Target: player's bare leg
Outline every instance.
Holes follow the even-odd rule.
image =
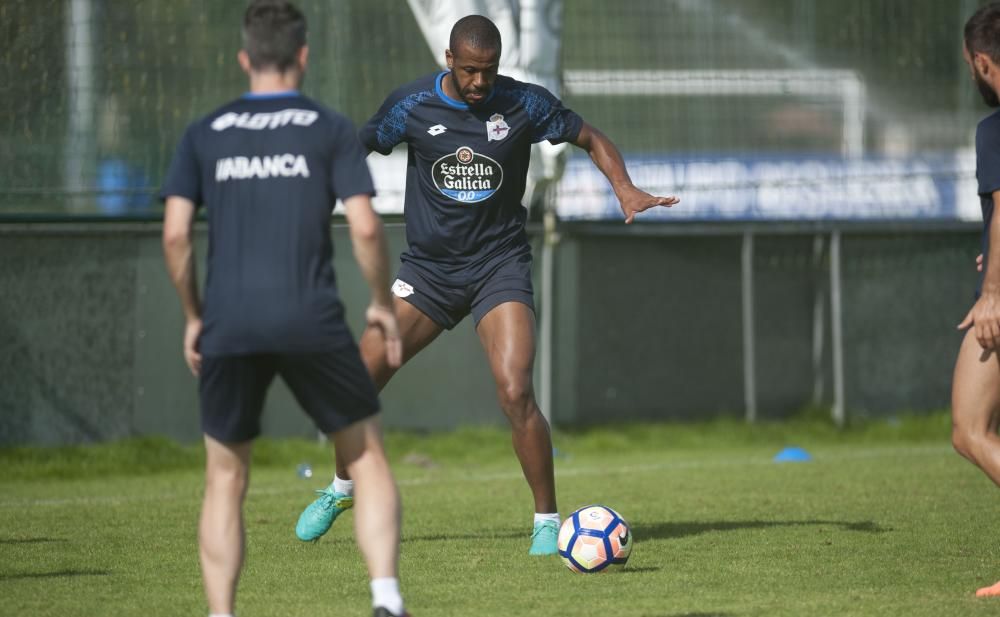
[[[359,481],[355,498],[355,525],[358,543],[373,578],[397,575],[400,516],[400,503],[398,491],[387,461],[382,443],[380,422],[377,415],[350,425],[330,437],[337,450],[344,458],[348,468]]]
[[[443,328],[414,306],[397,296],[392,296],[403,347],[403,365],[442,333]],[[367,328],[360,338],[360,350],[362,358],[379,392],[380,392],[400,367],[390,367],[387,362],[384,339],[380,332]]]
[[[423,349],[440,335],[443,329],[426,315],[409,303],[393,295],[393,301],[403,347],[403,361],[401,366]],[[361,336],[359,345],[362,359],[375,384],[377,391],[380,392],[400,367],[390,367],[386,358],[384,337],[380,333],[368,328]],[[338,447],[336,453],[336,465],[337,475],[345,480],[351,477]]]
[[[247,489],[251,442],[232,444],[220,442],[206,435],[204,439],[206,451],[206,484],[199,528],[200,557],[207,600],[211,614],[232,614],[234,610],[235,594],[244,556],[244,529],[242,506]]]
[[[358,480],[355,501],[356,514],[354,518],[356,539],[366,563],[372,584],[375,607],[383,606],[395,614],[403,615],[403,606],[398,587],[398,568],[401,510],[399,493],[384,452],[379,415],[355,423],[330,436],[338,455],[343,458],[351,475]],[[391,583],[391,589],[385,602],[379,598],[387,593],[377,587],[384,583]]]
[[[958,452],[985,472],[996,485],[1000,486],[1000,437],[996,434],[1000,423],[1000,359],[996,353],[985,354],[976,338],[974,329],[970,329],[966,334],[960,349],[955,368],[952,393],[953,445]],[[1000,596],[1000,582],[990,586],[979,589],[976,595],[980,597]]]
[[[481,319],[477,330],[485,350],[496,383],[497,395],[501,408],[511,424],[513,445],[534,498],[536,512],[557,512],[550,428],[536,402],[532,378],[535,349],[535,321],[533,313],[529,307],[519,302],[506,302],[494,308]]]
[[[994,483],[1000,486],[1000,436],[996,433],[1000,423],[1000,359],[996,353],[985,354],[976,339],[974,330],[970,330],[965,336],[961,346],[955,368],[952,393],[953,445],[959,453],[982,469]]]
[[[511,426],[513,446],[533,495],[536,515],[536,536],[540,529],[546,537],[533,542],[532,554],[555,553],[555,536],[558,530],[558,522],[550,429],[536,402],[532,377],[535,348],[535,316],[528,306],[519,302],[506,302],[492,309],[480,320],[477,330],[487,356],[496,384],[498,401]],[[539,516],[545,514],[555,517],[543,528],[539,527]]]
[[[354,483],[346,460],[338,446],[335,450],[336,475],[330,486],[318,492],[320,496],[303,511],[296,526],[296,534],[302,541],[313,541],[324,535],[343,511],[353,507]],[[403,364],[440,335],[443,329],[408,302],[393,296],[394,307],[403,348]],[[362,335],[359,346],[362,359],[378,390],[382,389],[399,368],[389,367],[386,356],[385,343],[382,333],[368,328]]]

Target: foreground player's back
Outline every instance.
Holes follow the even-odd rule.
[[[331,211],[337,198],[373,193],[371,179],[352,125],[346,118],[293,91],[271,95],[247,95],[228,104],[188,127],[167,180],[167,191],[188,197],[207,208],[210,239],[206,285],[205,329],[201,344],[207,353],[243,353],[249,351],[309,351],[342,343],[346,335],[332,267],[332,247],[329,230]]]

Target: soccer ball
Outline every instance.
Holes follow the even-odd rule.
[[[629,526],[619,514],[610,508],[600,505],[590,505],[577,510],[563,522],[558,537],[558,551],[565,565],[574,572],[585,573],[599,572],[613,565],[623,566],[627,561],[631,553],[633,540]]]

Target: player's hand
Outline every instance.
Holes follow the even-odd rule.
[[[366,311],[367,326],[380,331],[385,341],[386,357],[389,367],[398,368],[402,363],[402,343],[400,338],[398,325],[395,313],[393,308],[375,304],[371,304]]]
[[[634,221],[635,215],[645,211],[653,207],[661,206],[670,207],[680,202],[679,198],[673,196],[667,197],[660,197],[651,195],[633,186],[623,190],[618,196],[621,208],[625,217],[625,223],[630,224]]]
[[[199,319],[193,319],[188,321],[185,328],[184,341],[184,354],[185,360],[190,370],[195,377],[199,376],[200,372],[202,357],[197,348],[198,340],[200,336],[202,328],[202,321]]]
[[[1000,351],[1000,292],[989,292],[985,290],[974,305],[958,328],[964,330],[970,327],[974,327],[974,334],[979,344],[984,351]]]
[[[982,272],[983,270],[983,254],[979,254],[976,259],[976,268],[978,272]]]

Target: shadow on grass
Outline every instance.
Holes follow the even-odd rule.
[[[443,542],[466,541],[479,541],[501,539],[530,539],[530,532],[526,530],[503,530],[499,531],[492,530],[479,533],[467,533],[457,534],[441,533],[419,534],[404,534],[401,539],[402,544],[417,542]],[[321,543],[329,545],[353,545],[355,541],[353,536],[331,534],[316,541],[301,543],[305,545],[313,545]]]
[[[36,538],[0,538],[0,545],[38,544],[45,543],[65,543],[67,539],[57,538],[40,537]]]
[[[109,576],[112,572],[105,570],[61,570],[63,571],[48,572],[24,573],[0,574],[0,581],[33,579],[58,578],[65,578],[87,576]]]
[[[402,543],[413,542],[431,542],[454,541],[477,540],[506,539],[530,539],[530,531],[524,530],[509,530],[507,531],[485,531],[481,533],[447,534],[448,533],[416,535],[404,535],[402,539]]]
[[[776,527],[813,526],[821,527],[826,526],[848,531],[877,534],[891,531],[891,528],[884,528],[872,521],[860,521],[856,522],[817,520],[780,521],[718,521],[672,522],[632,525],[633,532],[640,541],[646,539],[668,539],[699,535],[707,533],[730,531],[745,529],[762,529]],[[401,540],[403,544],[417,542],[437,542],[478,541],[504,539],[530,539],[530,533],[526,530],[487,530],[477,533],[449,534],[451,533],[404,534]],[[322,542],[350,544],[354,542],[353,536],[323,537]],[[638,572],[649,570],[641,568],[628,568],[627,571]]]
[[[821,527],[825,526],[838,528],[844,531],[850,531],[877,534],[891,531],[891,528],[885,528],[872,521],[856,521],[803,520],[769,521],[754,520],[752,521],[712,521],[670,522],[647,524],[636,524],[632,526],[635,535],[639,540],[648,538],[667,539],[699,535],[707,533],[751,529],[763,529],[777,527],[814,526]]]
[[[623,567],[615,569],[612,573],[630,574],[631,573],[640,573],[657,572],[661,570],[661,567],[657,566],[643,566],[633,567],[627,565]]]
[[[714,612],[707,613],[703,612],[689,612],[687,613],[677,613],[658,615],[645,615],[642,617],[734,617],[734,614],[730,613]]]

